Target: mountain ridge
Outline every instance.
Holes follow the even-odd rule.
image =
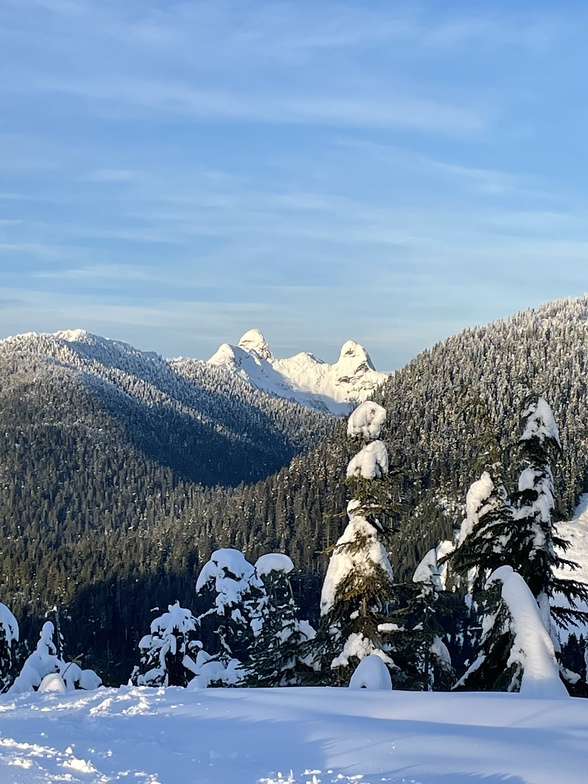
[[[295,400],[304,405],[339,415],[348,413],[353,405],[366,400],[387,379],[389,374],[376,371],[369,355],[365,348],[355,341],[349,340],[344,343],[337,361],[332,365],[307,352],[301,352],[292,357],[279,359],[274,356],[263,334],[257,329],[251,329],[242,336],[236,346],[224,342],[208,361],[209,364],[221,367],[245,380],[262,391]]]
[[[330,428],[329,417],[293,402],[271,397],[203,362],[198,362],[187,368],[152,352],[143,352],[124,342],[101,337],[83,330],[69,330],[55,333],[28,333],[0,340],[0,361],[2,365],[2,398],[7,399],[13,386],[52,384],[58,387],[61,376],[91,392],[104,413],[123,423],[128,436],[148,454],[157,455],[186,478],[208,484],[254,481],[276,470],[296,453],[313,443]],[[60,399],[56,404],[63,412],[67,406],[67,399]],[[77,412],[73,411],[63,417],[74,420]],[[57,398],[57,391],[49,396]]]
[[[74,651],[97,655],[108,638],[110,654],[123,671],[136,636],[149,622],[151,608],[177,599],[191,607],[196,569],[219,547],[238,547],[251,562],[265,552],[286,552],[297,566],[298,598],[309,618],[318,606],[317,590],[326,566],[326,551],[339,539],[346,502],[345,467],[349,459],[343,421],[262,393],[235,375],[201,361],[148,359],[145,384],[128,370],[136,358],[125,356],[125,369],[102,366],[104,374],[120,375],[126,385],[116,395],[127,404],[131,415],[121,418],[85,385],[83,372],[63,374],[64,353],[54,355],[49,374],[42,356],[28,353],[22,340],[21,357],[0,355],[0,529],[3,533],[0,561],[1,593],[20,619],[26,613],[33,625],[46,608],[60,603],[75,620],[82,612],[89,623],[70,625]],[[382,435],[397,470],[398,496],[404,505],[398,530],[388,547],[397,579],[410,579],[421,557],[460,524],[466,489],[480,475],[475,465],[481,449],[480,424],[462,393],[469,388],[484,402],[502,447],[508,489],[512,488],[520,470],[516,447],[520,431],[519,416],[531,391],[551,402],[564,450],[553,467],[560,519],[570,519],[582,493],[588,492],[588,297],[551,303],[491,324],[466,330],[420,354],[375,390],[374,399],[388,409],[387,423]],[[185,419],[186,430],[177,425],[178,412],[168,405],[154,405],[146,417],[132,418],[135,397],[150,389],[148,375],[162,369],[176,383],[201,382],[210,402],[228,405],[223,427],[239,430],[246,446],[255,440],[255,421],[283,428],[273,445],[296,430],[306,443],[291,459],[282,455],[276,469],[265,463],[258,478],[204,486],[181,474],[182,463],[198,461],[213,473],[223,466],[236,441],[218,439],[218,462],[207,466],[211,446],[219,431],[204,427],[201,438],[184,443],[203,424],[197,417]],[[146,423],[151,439],[173,442],[175,461],[157,462],[127,436],[143,430]],[[239,450],[233,463],[268,461],[265,452]],[[249,412],[246,425],[236,413],[239,399],[262,407]],[[232,398],[214,393],[217,385],[232,385]],[[85,337],[76,332],[64,334],[79,341]]]

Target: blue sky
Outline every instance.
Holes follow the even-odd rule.
[[[422,349],[470,325],[485,323],[554,298],[581,295],[588,289],[587,105],[586,96],[588,6],[582,2],[371,2],[208,0],[0,0],[0,337],[21,332],[82,328],[170,356],[209,357],[221,342],[235,342],[248,328],[260,327],[278,357],[306,349],[332,362],[349,337],[366,345],[379,369],[397,368]]]

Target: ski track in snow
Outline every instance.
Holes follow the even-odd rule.
[[[588,699],[528,699],[516,694],[451,694],[316,688],[187,690],[176,688],[123,687],[65,694],[34,694],[0,697],[0,784],[44,784],[58,782],[97,784],[120,782],[143,784],[433,784],[585,784],[588,756]]]

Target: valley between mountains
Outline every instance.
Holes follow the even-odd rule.
[[[588,492],[587,298],[554,302],[495,323],[465,331],[421,353],[405,367],[389,374],[375,370],[366,350],[351,340],[344,344],[339,360],[331,366],[308,353],[277,360],[259,330],[251,330],[235,345],[223,344],[208,362],[182,358],[169,360],[81,330],[15,336],[0,341],[0,454],[1,596],[20,620],[23,635],[34,638],[47,609],[58,605],[71,654],[81,653],[109,684],[124,681],[134,660],[137,643],[153,616],[152,607],[164,608],[177,598],[183,606],[194,606],[194,582],[200,567],[217,547],[237,547],[252,561],[267,552],[286,552],[294,562],[293,587],[303,616],[311,620],[318,615],[318,595],[328,560],[327,550],[339,537],[346,500],[344,473],[350,454],[341,417],[355,402],[374,398],[389,414],[383,434],[395,470],[400,507],[396,531],[387,548],[397,578],[409,577],[424,554],[440,540],[449,538],[461,521],[466,489],[475,478],[481,435],[477,418],[465,402],[465,390],[474,391],[490,412],[506,456],[514,458],[521,408],[532,391],[550,401],[560,430],[562,451],[554,468],[559,518],[570,520],[583,493]]]

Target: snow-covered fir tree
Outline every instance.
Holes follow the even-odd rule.
[[[290,557],[280,553],[270,553],[260,557],[255,564],[256,573],[263,583],[265,594],[259,606],[259,619],[260,625],[255,636],[248,664],[248,674],[245,684],[255,686],[283,686],[296,685],[304,682],[311,669],[305,649],[307,642],[315,637],[315,631],[307,621],[298,619],[298,608],[293,596],[289,575],[295,569]]]
[[[386,416],[386,410],[375,402],[367,401],[358,406],[349,417],[347,432],[349,437],[364,444],[360,451],[352,458],[347,467],[347,481],[353,496],[347,506],[348,524],[333,550],[323,585],[320,606],[321,618],[317,635],[312,644],[316,665],[320,669],[323,682],[348,683],[354,669],[361,660],[371,654],[379,655],[389,666],[394,666],[385,637],[397,627],[388,621],[385,611],[390,601],[393,582],[393,573],[386,550],[378,536],[387,530],[386,506],[390,507],[390,494],[386,482],[389,466],[387,447],[379,438]]]
[[[472,483],[466,497],[466,515],[462,523],[457,539],[457,546],[450,556],[450,561],[453,569],[465,582],[470,601],[475,602],[483,588],[490,573],[507,561],[507,546],[513,532],[513,513],[506,489],[495,466],[483,472],[479,479]]]
[[[210,559],[203,567],[197,579],[196,588],[197,595],[212,606],[199,615],[198,619],[202,624],[210,623],[218,642],[217,650],[207,652],[208,658],[201,656],[200,660],[207,664],[212,660],[223,664],[231,673],[230,683],[235,684],[234,674],[238,667],[247,663],[253,644],[255,636],[261,627],[261,605],[265,598],[263,583],[257,575],[253,566],[247,561],[242,552],[228,547],[213,552]],[[245,675],[245,670],[240,674]]]
[[[483,596],[483,611],[482,636],[479,655],[456,685],[458,689],[473,690],[520,691],[527,696],[538,697],[564,697],[568,694],[560,676],[553,643],[544,623],[542,615],[535,599],[523,578],[509,566],[504,565],[493,572],[488,579]]]
[[[565,552],[569,546],[569,542],[557,535],[553,514],[555,506],[553,476],[551,466],[551,458],[562,449],[559,434],[551,408],[545,399],[540,397],[532,400],[523,412],[523,431],[519,442],[523,468],[518,481],[518,489],[514,497],[515,508],[513,531],[508,543],[508,562],[522,576],[538,603],[545,626],[557,647],[558,641],[552,618],[560,625],[584,619],[586,615],[574,607],[576,599],[588,599],[588,586],[575,580],[560,578],[554,571],[565,566],[575,569],[577,564],[559,555],[557,550]],[[550,606],[550,601],[556,593],[561,593],[568,601],[568,607]]]
[[[443,615],[448,612],[444,599],[447,595],[448,564],[445,557],[453,548],[453,542],[447,540],[430,550],[421,561],[413,576],[413,586],[409,593],[406,609],[403,614],[410,633],[407,637],[407,642],[410,647],[410,657],[415,664],[421,677],[420,688],[424,690],[443,689],[449,688],[453,681],[453,670],[450,653],[444,640]]]
[[[14,680],[15,653],[16,646],[19,640],[19,627],[15,617],[6,605],[0,603],[0,694],[8,689]]]
[[[455,549],[448,555],[452,570],[457,574],[462,587],[467,591],[467,604],[474,609],[476,601],[484,587],[489,576],[495,569],[507,562],[505,553],[512,533],[513,510],[504,482],[503,453],[500,445],[496,426],[487,405],[476,390],[466,386],[462,391],[465,410],[474,418],[480,451],[474,468],[481,472],[479,479],[471,484],[466,496],[466,513],[457,536]]]
[[[197,655],[203,646],[197,638],[198,622],[189,609],[182,608],[177,601],[168,607],[168,611],[152,621],[149,634],[144,636],[139,643],[141,654],[140,664],[134,669],[130,680],[132,684],[142,686],[186,686],[197,672]]]
[[[554,607],[552,612],[561,626],[582,617],[583,613],[574,608],[574,600],[587,597],[588,588],[581,583],[556,577],[555,570],[564,566],[574,567],[574,563],[558,555],[558,550],[565,551],[568,543],[557,535],[552,515],[555,506],[553,477],[550,464],[551,457],[560,449],[559,433],[549,404],[541,397],[532,400],[523,412],[523,432],[519,442],[523,466],[517,490],[509,501],[501,479],[495,482],[487,470],[471,487],[466,502],[467,513],[459,534],[456,550],[450,556],[452,566],[467,579],[472,629],[476,615],[481,617],[482,637],[480,641],[481,652],[459,683],[467,688],[504,688],[518,690],[522,676],[522,663],[512,670],[513,614],[521,604],[510,606],[504,597],[516,589],[519,596],[525,595],[520,582],[526,585],[535,601],[555,652],[559,652],[559,640],[552,618],[551,599],[559,592],[570,602],[566,608]],[[508,588],[500,578],[508,574],[507,568],[515,571]],[[495,476],[502,476],[496,465]]]
[[[43,625],[35,651],[26,659],[20,673],[10,688],[9,693],[20,693],[30,691],[54,691],[63,692],[78,689],[92,690],[98,688],[101,684],[101,678],[91,669],[82,669],[77,661],[66,662],[59,654],[57,643],[59,637],[52,622],[47,620]]]

